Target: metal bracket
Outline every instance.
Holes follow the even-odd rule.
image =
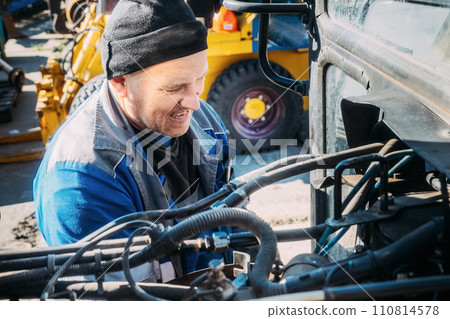
[[[233,270],[233,276],[236,278],[242,274],[248,274],[249,270],[250,260],[251,259],[249,254],[242,252],[234,250],[233,253],[233,264],[237,266],[241,266],[242,268],[243,269],[235,268]]]
[[[350,226],[359,224],[363,224],[382,220],[390,218],[396,215],[398,211],[398,207],[394,205],[388,207],[388,209],[385,213],[379,210],[380,204],[381,203],[377,202],[367,211],[355,213],[351,213],[344,216],[343,215],[341,219],[337,220],[333,218],[328,218],[326,221],[327,225],[337,228]]]
[[[104,283],[103,268],[101,262],[101,252],[98,248],[94,251],[95,255],[94,254],[95,262],[95,275],[96,281],[98,285],[98,291],[99,295],[102,295],[104,292],[103,281]]]
[[[214,243],[214,249],[215,253],[221,254],[227,252],[229,248],[230,242],[230,240],[226,232],[215,232],[212,234],[212,238]]]

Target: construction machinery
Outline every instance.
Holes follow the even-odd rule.
[[[76,244],[23,251],[0,251],[0,295],[4,298],[76,299],[80,297],[102,300],[262,300],[386,300],[429,301],[450,300],[450,212],[448,188],[450,173],[450,78],[449,74],[450,8],[447,2],[436,0],[405,1],[379,0],[344,1],[310,0],[305,3],[278,3],[225,0],[223,4],[230,11],[260,13],[259,58],[263,71],[274,83],[310,95],[310,153],[284,158],[233,180],[216,193],[189,206],[170,210],[161,215],[161,211],[141,212],[124,216],[106,225]],[[260,216],[238,206],[256,191],[273,183],[310,171],[312,200],[311,227],[275,232]],[[264,46],[271,13],[295,13],[304,16],[310,37],[311,83],[284,77],[266,60]],[[167,256],[192,251],[214,251],[225,258],[212,260],[208,268],[165,283],[136,283],[129,268]],[[297,256],[285,261],[278,259],[277,246],[279,242],[295,242],[311,239],[311,251],[299,251]],[[236,226],[247,231],[228,234],[219,231],[200,239],[194,237],[205,230],[221,226]],[[103,281],[103,273],[112,271],[124,271],[126,282]],[[128,239],[108,240],[111,235],[126,228],[139,226]],[[165,218],[184,218],[174,227],[165,227],[158,221]],[[243,248],[258,247],[256,259],[243,252]],[[406,315],[415,314],[416,307],[406,308]],[[227,259],[226,253],[233,250],[233,260]],[[80,279],[73,275],[92,276]]]

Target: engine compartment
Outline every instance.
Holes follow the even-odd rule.
[[[75,244],[22,251],[0,251],[0,297],[10,299],[72,299],[85,298],[99,300],[251,300],[259,299],[278,300],[362,300],[369,299],[444,300],[448,298],[449,282],[448,268],[449,212],[447,177],[437,171],[416,170],[426,162],[396,138],[384,143],[372,143],[333,154],[315,155],[309,154],[289,157],[232,180],[218,192],[191,205],[181,208],[133,213],[115,220]],[[255,213],[239,207],[257,189],[301,173],[324,168],[333,169],[335,173],[323,186],[333,187],[336,201],[334,215],[324,223],[303,229],[275,231]],[[164,283],[135,282],[131,269],[147,262],[192,251],[213,251],[224,258],[211,260],[207,269],[197,271]],[[315,239],[317,244],[314,253],[301,252],[289,261],[280,261],[276,242],[296,241]],[[348,229],[356,224],[359,239],[346,258],[337,260],[329,253]],[[105,273],[124,272],[125,281],[105,281]],[[341,175],[348,167],[362,173],[353,176],[354,186]],[[114,234],[128,228],[135,229],[127,239],[109,239]],[[175,218],[185,218],[174,226],[165,227],[161,221]],[[239,230],[228,234],[218,229],[223,226],[232,226]],[[341,203],[343,180],[350,190]],[[195,237],[208,229],[216,230],[212,235],[199,238]],[[225,253],[233,253],[233,262],[225,264]],[[257,250],[256,256],[248,254],[250,247]],[[412,166],[416,174],[408,176]]]

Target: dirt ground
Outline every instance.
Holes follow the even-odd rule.
[[[23,39],[10,39],[6,45],[7,62],[14,67],[22,67],[26,73],[26,81],[13,112],[13,121],[5,124],[0,124],[0,136],[15,134],[28,131],[39,127],[39,122],[34,110],[36,103],[36,88],[34,83],[41,80],[39,65],[45,64],[47,57],[60,54],[60,50],[70,41],[70,36],[65,36],[45,33],[51,26],[46,10],[30,18],[21,20],[16,23],[20,30],[29,36]],[[19,163],[0,164],[0,249],[12,249],[16,250],[46,245],[36,225],[32,193],[32,181],[39,164],[39,160]],[[252,195],[248,208],[267,221],[276,229],[296,228],[309,226],[309,175],[302,175],[285,182],[272,185],[261,190]],[[284,262],[296,254],[303,252],[308,252],[311,244],[307,241],[299,243],[287,243],[279,245],[281,257]],[[42,142],[36,141],[11,145],[0,145],[0,154],[5,155],[17,152],[43,148]],[[247,155],[240,155],[236,161],[236,171],[238,175],[259,167],[252,156],[250,165],[242,165],[246,160]],[[268,163],[279,158],[280,152],[276,150],[268,153],[261,154],[264,160]],[[299,154],[301,146],[290,149],[290,154]]]

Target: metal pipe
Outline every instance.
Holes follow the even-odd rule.
[[[381,198],[381,211],[387,211],[387,207],[388,205],[387,201],[388,197],[387,190],[388,177],[387,176],[388,172],[386,159],[378,153],[374,153],[365,155],[344,160],[337,165],[335,169],[334,176],[335,187],[334,190],[334,219],[339,221],[342,217],[342,175],[344,170],[348,168],[354,167],[368,162],[380,162],[381,184],[380,190]]]
[[[231,0],[223,0],[223,6],[227,9],[233,11],[239,12],[260,13],[271,13],[282,14],[303,13],[308,13],[308,5],[305,3],[253,3]]]
[[[268,38],[269,22],[270,14],[260,14],[260,20],[258,42],[258,60],[261,68],[266,77],[275,84],[280,86],[286,89],[289,89],[302,95],[302,96],[307,95],[308,88],[307,81],[300,81],[293,79],[288,78],[281,76],[274,71],[270,64],[267,53],[268,43]],[[269,0],[264,0],[265,3]]]

